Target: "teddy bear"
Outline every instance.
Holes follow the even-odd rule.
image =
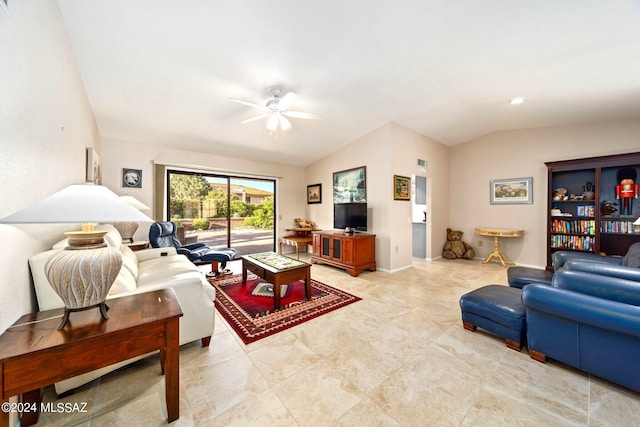
[[[443,257],[450,259],[460,258],[467,259],[475,259],[475,252],[472,246],[462,240],[463,231],[453,230],[447,227],[447,241],[444,246],[443,251]]]

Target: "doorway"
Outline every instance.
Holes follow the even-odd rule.
[[[413,196],[411,200],[412,206],[412,256],[416,258],[426,259],[427,255],[427,250],[426,246],[427,240],[427,182],[426,177],[413,175],[412,178],[412,187]]]

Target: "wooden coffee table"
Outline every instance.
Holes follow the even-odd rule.
[[[279,310],[281,297],[280,292],[281,285],[290,283],[300,280],[304,280],[305,284],[305,295],[308,301],[311,299],[311,287],[310,272],[311,264],[271,252],[259,253],[242,256],[242,283],[246,284],[248,270],[270,283],[274,285],[274,308]]]
[[[61,330],[56,330],[64,309],[56,309],[24,315],[0,336],[0,396],[4,409],[14,412],[7,403],[11,396],[22,395],[22,408],[29,408],[23,413],[22,426],[28,426],[37,422],[41,396],[41,388],[58,381],[160,349],[161,370],[165,377],[165,396],[169,423],[179,419],[179,319],[183,314],[174,291],[170,288],[108,300],[109,320],[103,319],[98,310],[81,311],[72,313],[69,323]],[[0,427],[9,426],[9,413],[0,409]]]

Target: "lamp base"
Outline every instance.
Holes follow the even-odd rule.
[[[134,240],[133,237],[139,225],[137,222],[125,222],[123,223],[113,223],[114,228],[119,232],[122,238],[122,243],[133,243]]]
[[[104,320],[108,320],[109,318],[107,312],[109,308],[105,301],[91,306],[78,308],[65,308],[63,317],[60,324],[56,330],[62,330],[69,320],[69,316],[71,312],[83,311],[95,308],[99,308],[101,315]]]
[[[63,302],[65,307],[64,315],[58,330],[62,330],[68,321],[69,313],[99,307],[103,319],[108,319],[106,301],[108,292],[118,275],[122,265],[122,257],[119,250],[107,246],[94,249],[82,250],[82,248],[93,247],[92,243],[88,245],[70,246],[63,250],[55,252],[47,261],[45,265],[45,272],[50,283]],[[70,236],[70,243],[74,239]]]

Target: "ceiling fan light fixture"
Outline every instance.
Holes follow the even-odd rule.
[[[513,105],[519,105],[523,103],[525,101],[523,97],[514,97],[508,102]]]
[[[278,119],[278,115],[274,113],[270,116],[266,127],[271,131],[276,131],[278,127],[279,120]]]
[[[240,123],[247,123],[269,117],[266,126],[269,131],[276,132],[279,128],[284,132],[293,126],[286,116],[295,118],[308,119],[319,119],[320,116],[310,113],[295,111],[287,111],[289,107],[294,104],[298,97],[296,93],[292,92],[288,92],[281,97],[283,91],[279,88],[273,88],[271,91],[273,98],[268,101],[264,107],[254,103],[234,98],[230,98],[231,101],[252,107],[256,107],[265,111],[263,114],[243,120]]]
[[[282,131],[285,131],[291,128],[291,124],[287,118],[282,115],[279,115],[279,121],[280,127]]]

